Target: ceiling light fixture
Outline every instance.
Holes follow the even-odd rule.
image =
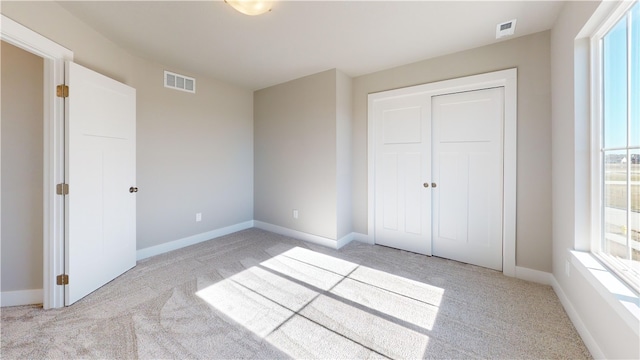
[[[252,16],[264,14],[265,13],[271,11],[272,1],[266,0],[225,0],[225,2],[241,13]]]

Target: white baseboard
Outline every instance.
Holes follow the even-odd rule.
[[[368,236],[370,235],[359,233],[354,233],[356,232],[352,233],[354,235],[354,239],[353,240],[364,243],[372,245],[374,245],[373,237]]]
[[[339,249],[351,242],[356,241],[365,243],[369,244],[373,244],[373,242],[370,242],[368,236],[364,234],[353,232],[349,234],[338,240],[338,244],[337,249]]]
[[[553,274],[537,270],[521,267],[516,266],[515,273],[515,277],[519,279],[539,283],[545,285],[552,285],[553,279],[554,279]]]
[[[368,236],[364,234],[354,232],[350,233],[339,239],[335,240],[287,228],[259,221],[254,221],[254,227],[267,231],[294,238],[313,243],[328,247],[335,249],[339,249],[353,241],[357,241],[372,244],[369,240]]]
[[[596,359],[605,359],[605,356],[595,340],[568,298],[553,275],[551,278],[551,284],[562,305],[570,319],[592,356]]]
[[[354,240],[354,233],[350,233],[341,238],[337,240],[336,245],[336,249],[339,249],[348,244]]]
[[[39,304],[43,304],[43,289],[33,289],[31,290],[10,291],[0,292],[0,307],[26,305]]]
[[[515,277],[519,279],[525,280],[552,286],[562,305],[580,336],[594,358],[599,359],[604,359],[605,357],[602,351],[577,312],[560,286],[553,274],[522,267],[516,267]]]
[[[286,236],[305,241],[317,244],[331,248],[338,249],[352,241],[352,233],[338,240],[331,239],[295,230],[259,221],[254,221],[254,225],[256,228]]]
[[[254,227],[254,220],[245,222],[218,229],[199,234],[194,235],[158,245],[142,249],[137,250],[136,259],[140,260],[192,245],[236,232]]]

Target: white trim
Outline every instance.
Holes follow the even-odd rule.
[[[435,96],[459,92],[478,90],[495,87],[504,87],[505,91],[504,136],[504,173],[503,236],[503,274],[512,277],[516,275],[516,201],[517,179],[517,69],[513,68],[494,72],[408,87],[371,94],[368,97],[368,232],[370,240],[375,243],[375,213],[375,184],[374,177],[375,157],[374,144],[375,134],[373,114],[373,104],[375,100],[390,98],[412,94],[423,94]]]
[[[602,73],[601,68],[602,63],[600,57],[601,52],[599,39],[593,37],[589,40],[590,50],[590,62],[591,66],[589,74],[584,74],[589,77],[591,88],[589,99],[584,99],[586,107],[590,105],[590,134],[590,163],[591,167],[590,172],[590,197],[591,212],[590,217],[591,222],[590,235],[590,239],[584,239],[584,244],[578,244],[577,240],[575,248],[579,250],[585,250],[600,249],[601,237],[601,220],[602,216],[601,209],[602,188],[593,184],[601,184],[602,164],[600,160],[600,137],[602,133],[601,125],[601,112],[602,106],[600,94]]]
[[[604,354],[577,312],[557,281],[555,277],[551,277],[552,282],[551,285],[570,319],[592,356],[596,359],[604,359],[606,358]]]
[[[43,289],[33,289],[31,290],[10,291],[0,292],[0,307],[17,306],[37,304],[41,304],[43,299]]]
[[[55,184],[64,182],[64,102],[62,98],[57,98],[55,94],[55,86],[64,83],[64,62],[73,60],[73,52],[42,36],[1,14],[0,36],[2,40],[43,58],[44,62],[44,167],[43,172],[44,182],[43,199],[44,203],[43,226],[43,305],[45,309],[64,306],[64,296],[63,287],[57,286],[55,281],[56,275],[64,273],[64,198],[55,195]]]
[[[640,296],[624,282],[619,279],[596,259],[591,253],[587,252],[575,251],[569,250],[571,262],[573,266],[602,298],[617,315],[624,320],[637,336],[640,336]]]
[[[141,260],[199,243],[244,230],[255,227],[263,230],[298,239],[329,247],[335,249],[340,249],[352,241],[358,241],[373,244],[368,241],[368,236],[363,234],[353,232],[336,241],[331,239],[318,236],[294,230],[271,224],[253,220],[194,235],[143,249],[137,250],[136,259]]]
[[[365,234],[355,232],[351,232],[353,233],[348,234],[342,238],[337,241],[337,249],[340,249],[348,244],[353,241],[356,241],[365,243],[373,245],[373,244],[374,243],[369,241],[369,237]]]
[[[624,266],[608,261],[607,257],[602,248],[604,232],[603,227],[603,177],[605,165],[603,159],[602,151],[613,150],[604,146],[602,137],[603,131],[603,75],[603,55],[602,40],[626,15],[638,1],[624,1],[622,2],[603,2],[596,11],[580,34],[589,45],[589,54],[585,60],[590,60],[591,67],[585,75],[590,82],[591,88],[590,97],[584,99],[582,106],[589,109],[591,117],[590,122],[591,135],[590,140],[590,197],[590,227],[591,233],[586,242],[576,238],[575,245],[576,250],[591,251],[607,265],[607,270],[620,276],[632,287],[640,291],[632,275],[625,276]],[[627,88],[627,126],[631,125],[631,90]],[[631,213],[627,212],[627,225],[630,229]],[[628,140],[624,149],[628,152],[632,147]],[[631,136],[631,129],[627,128],[627,137]],[[631,67],[629,58],[626,65]],[[580,246],[583,242],[586,246]]]
[[[585,25],[576,38],[591,37],[602,37],[609,32],[633,5],[635,5],[635,0],[631,1],[602,1],[592,16]]]
[[[355,240],[355,233],[351,232],[353,233],[348,234],[341,238],[336,241],[336,249],[340,249],[351,242]]]
[[[254,226],[260,229],[278,234],[297,239],[321,245],[334,249],[338,249],[345,245],[353,240],[352,233],[338,240],[323,237],[275,225],[259,221],[254,221]]]
[[[374,245],[373,237],[366,234],[359,233],[355,233],[354,231],[353,236],[354,234],[354,239],[352,240],[367,244]]]
[[[551,285],[553,282],[553,275],[550,273],[523,267],[516,266],[515,273],[515,277],[519,279],[533,282],[545,285]]]
[[[254,221],[245,221],[247,222],[240,223],[222,228],[190,236],[158,245],[137,250],[135,259],[140,260],[165,253],[199,243],[210,240],[233,233],[254,227]]]

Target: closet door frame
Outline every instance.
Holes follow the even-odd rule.
[[[497,87],[504,87],[504,153],[503,240],[503,275],[516,277],[516,207],[517,133],[517,68],[504,70],[419,85],[375,93],[368,95],[368,232],[369,242],[375,243],[375,165],[376,158],[374,141],[376,134],[373,107],[373,103],[378,100],[412,94],[425,94],[431,97],[461,92],[471,91]]]

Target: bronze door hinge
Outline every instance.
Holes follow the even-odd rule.
[[[69,276],[65,274],[61,274],[56,277],[57,283],[57,285],[68,285],[69,283]]]
[[[61,84],[63,85],[58,85],[56,88],[56,93],[57,97],[60,97],[65,98],[69,96],[69,88],[67,85]]]
[[[56,189],[56,194],[59,195],[68,195],[69,193],[69,185],[65,183],[60,183],[62,184],[57,184]]]

